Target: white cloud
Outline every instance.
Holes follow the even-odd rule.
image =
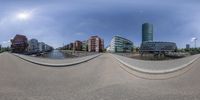
[[[9,39],[8,41],[4,41],[0,42],[3,47],[11,46],[10,45],[11,43]]]
[[[191,38],[191,42],[193,42],[198,39],[196,37],[192,37],[194,38]]]
[[[2,43],[4,44],[9,43],[11,42],[9,41],[3,41]]]

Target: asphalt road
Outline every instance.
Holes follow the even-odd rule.
[[[164,80],[151,80],[139,78],[127,72],[121,68],[119,63],[113,58],[108,54],[104,54],[88,62],[73,66],[67,67],[48,67],[36,65],[22,60],[14,56],[7,53],[2,53],[4,54],[0,54],[0,100],[200,100],[200,58],[194,63],[190,66],[193,66],[191,70],[182,75],[172,78]]]

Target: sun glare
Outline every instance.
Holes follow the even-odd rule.
[[[17,16],[17,18],[24,20],[28,19],[30,16],[30,14],[28,13],[22,12],[24,13],[19,13]]]

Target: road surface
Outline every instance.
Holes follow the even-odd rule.
[[[48,67],[36,65],[22,60],[8,53],[0,54],[0,100],[200,100],[200,58],[190,66],[193,68],[182,75],[172,78],[164,80],[151,80],[139,78],[127,72],[121,68],[119,62],[118,62],[108,54],[104,54],[92,60],[78,65],[67,67]]]

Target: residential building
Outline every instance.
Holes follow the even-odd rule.
[[[79,51],[83,50],[82,49],[82,42],[77,40],[74,42],[74,50]]]
[[[68,46],[70,45],[64,45],[64,46],[60,48],[63,50],[68,50]]]
[[[91,36],[88,41],[88,51],[91,52],[102,52],[104,48],[104,40],[97,36]]]
[[[84,51],[88,51],[88,41],[86,40],[84,41],[82,41],[82,50]]]
[[[53,50],[53,48],[47,44],[45,44],[45,52],[49,52],[49,51]]]
[[[69,50],[73,50],[74,47],[74,43],[70,43],[69,46]]]
[[[39,42],[39,52],[44,52],[45,50],[45,43],[43,42]]]
[[[128,53],[132,52],[133,46],[133,42],[125,38],[118,36],[114,36],[111,41],[110,46],[109,50],[110,48],[110,52],[115,52]]]
[[[65,50],[70,50],[70,44],[67,44],[65,48]]]
[[[17,34],[12,40],[11,38],[11,48],[12,52],[21,53],[25,52],[27,50],[28,44],[28,40],[26,36]]]
[[[35,53],[39,52],[39,43],[37,39],[32,39],[28,41],[29,46],[28,47],[28,52],[31,53]]]

